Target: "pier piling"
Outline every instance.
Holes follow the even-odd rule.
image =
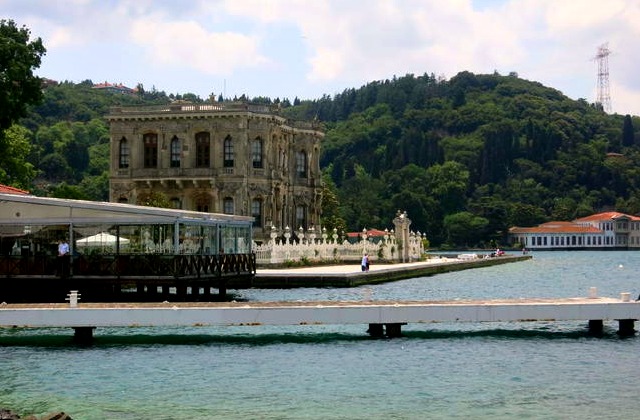
[[[93,331],[96,327],[74,327],[74,336],[73,341],[78,344],[82,344],[84,345],[93,343]]]
[[[589,320],[588,323],[588,328],[589,332],[591,335],[600,336],[603,334],[603,320]]]
[[[635,334],[634,324],[635,320],[633,319],[623,319],[619,320],[619,326],[618,335],[625,337],[632,336]]]
[[[375,338],[383,337],[384,335],[384,331],[383,324],[374,323],[370,323],[367,332],[371,337],[377,337]]]

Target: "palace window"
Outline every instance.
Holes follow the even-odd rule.
[[[296,153],[296,172],[299,178],[306,178],[307,176],[307,161],[305,152],[301,151]]]
[[[181,154],[180,140],[175,136],[171,139],[170,148],[171,151],[170,156],[170,167],[175,168],[180,168]]]
[[[209,212],[209,204],[207,201],[203,200],[198,200],[196,203],[196,211],[201,212]]]
[[[205,168],[210,166],[210,134],[207,132],[200,132],[195,135],[196,143],[196,167]]]
[[[297,207],[296,205],[296,227],[301,227],[306,228],[306,207],[302,205],[298,205]]]
[[[252,201],[251,208],[251,214],[254,219],[253,226],[256,227],[262,227],[262,203],[259,199],[255,199]]]
[[[123,169],[129,167],[130,157],[130,150],[129,145],[126,138],[122,137],[119,144],[119,168]]]
[[[234,203],[233,198],[227,197],[223,199],[223,213],[226,214],[234,214]]]
[[[158,160],[158,147],[157,134],[153,133],[148,133],[143,135],[144,151],[144,168],[156,168]]]
[[[259,137],[253,140],[251,150],[252,154],[252,158],[253,168],[263,168],[263,140]]]
[[[234,166],[234,147],[232,138],[228,135],[224,140],[223,147],[224,157],[224,161],[223,166],[228,168]]]

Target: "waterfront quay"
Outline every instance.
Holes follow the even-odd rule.
[[[265,288],[326,287],[354,287],[433,275],[449,272],[486,267],[502,264],[524,261],[531,259],[531,255],[504,255],[499,257],[457,258],[447,258],[435,257],[422,261],[389,264],[373,262],[370,266],[369,271],[363,272],[359,262],[350,264],[313,266],[294,268],[258,268],[252,283],[253,288]]]
[[[360,300],[279,301],[219,302],[85,302],[77,292],[70,292],[65,303],[0,304],[0,327],[38,328],[45,327],[73,328],[78,342],[90,342],[95,329],[100,327],[259,326],[282,325],[300,326],[362,324],[363,330],[373,337],[398,337],[402,335],[402,326],[408,324],[510,322],[522,323],[527,322],[583,321],[591,334],[602,334],[605,321],[618,321],[618,334],[624,336],[635,335],[635,321],[640,319],[640,302],[632,300],[629,293],[621,292],[619,298],[598,297],[595,288],[590,289],[586,297],[461,300],[372,300],[365,287]],[[291,283],[279,283],[279,287],[298,287],[323,284],[363,285],[396,279],[403,276],[414,277],[530,259],[530,256],[503,256],[492,258],[433,258],[427,261],[402,264],[372,265],[369,271],[363,273],[358,265],[321,266],[293,269],[258,270],[257,278],[269,271],[268,280],[295,278]]]

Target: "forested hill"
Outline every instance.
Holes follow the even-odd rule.
[[[640,136],[634,132],[634,126],[640,128],[640,119],[617,115],[608,115],[584,100],[571,100],[558,91],[511,75],[477,75],[463,71],[448,81],[438,80],[432,75],[408,76],[368,84],[358,89],[347,90],[335,97],[305,102],[286,111],[300,118],[317,118],[327,122],[328,131],[324,142],[321,164],[333,182],[340,204],[339,210],[350,230],[360,230],[364,227],[386,227],[397,209],[407,210],[413,222],[412,228],[426,233],[433,244],[480,245],[491,240],[500,242],[511,225],[530,226],[549,220],[569,220],[606,209],[613,209],[634,214],[640,213]]]
[[[432,244],[475,245],[502,241],[509,226],[528,226],[552,219],[568,220],[607,208],[634,214],[640,213],[640,138],[633,129],[640,126],[640,118],[606,114],[584,100],[573,101],[558,91],[511,75],[476,75],[464,71],[449,80],[438,80],[432,75],[408,76],[370,83],[365,86],[311,101],[252,98],[254,102],[281,102],[283,115],[297,119],[319,119],[327,125],[321,162],[325,174],[324,225],[351,231],[387,227],[398,209],[408,211],[413,230],[425,232]],[[154,90],[146,93],[140,84],[136,96],[93,90],[91,80],[79,84],[59,83],[46,88],[44,102],[33,109],[12,137],[29,139],[31,149],[27,159],[39,173],[32,185],[25,185],[30,175],[25,173],[20,184],[39,194],[105,200],[108,192],[108,128],[103,118],[111,105],[166,103],[175,99],[203,101],[193,94],[170,95]]]

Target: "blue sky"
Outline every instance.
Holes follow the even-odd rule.
[[[395,75],[433,73],[448,79],[464,69],[476,73],[517,72],[519,76],[557,89],[573,99],[583,98],[594,103],[597,90],[597,64],[593,59],[600,44],[607,43],[612,53],[609,57],[609,77],[612,111],[622,114],[640,115],[640,82],[637,59],[640,55],[640,0],[630,0],[247,0],[59,0],[0,0],[0,16],[30,28],[33,37],[41,37],[48,51],[37,75],[58,80],[122,83],[134,87],[141,82],[148,91],[153,87],[171,93],[194,93],[204,98],[222,93],[227,97],[242,95],[308,99],[339,93],[348,88],[357,88],[371,81],[391,78]]]

